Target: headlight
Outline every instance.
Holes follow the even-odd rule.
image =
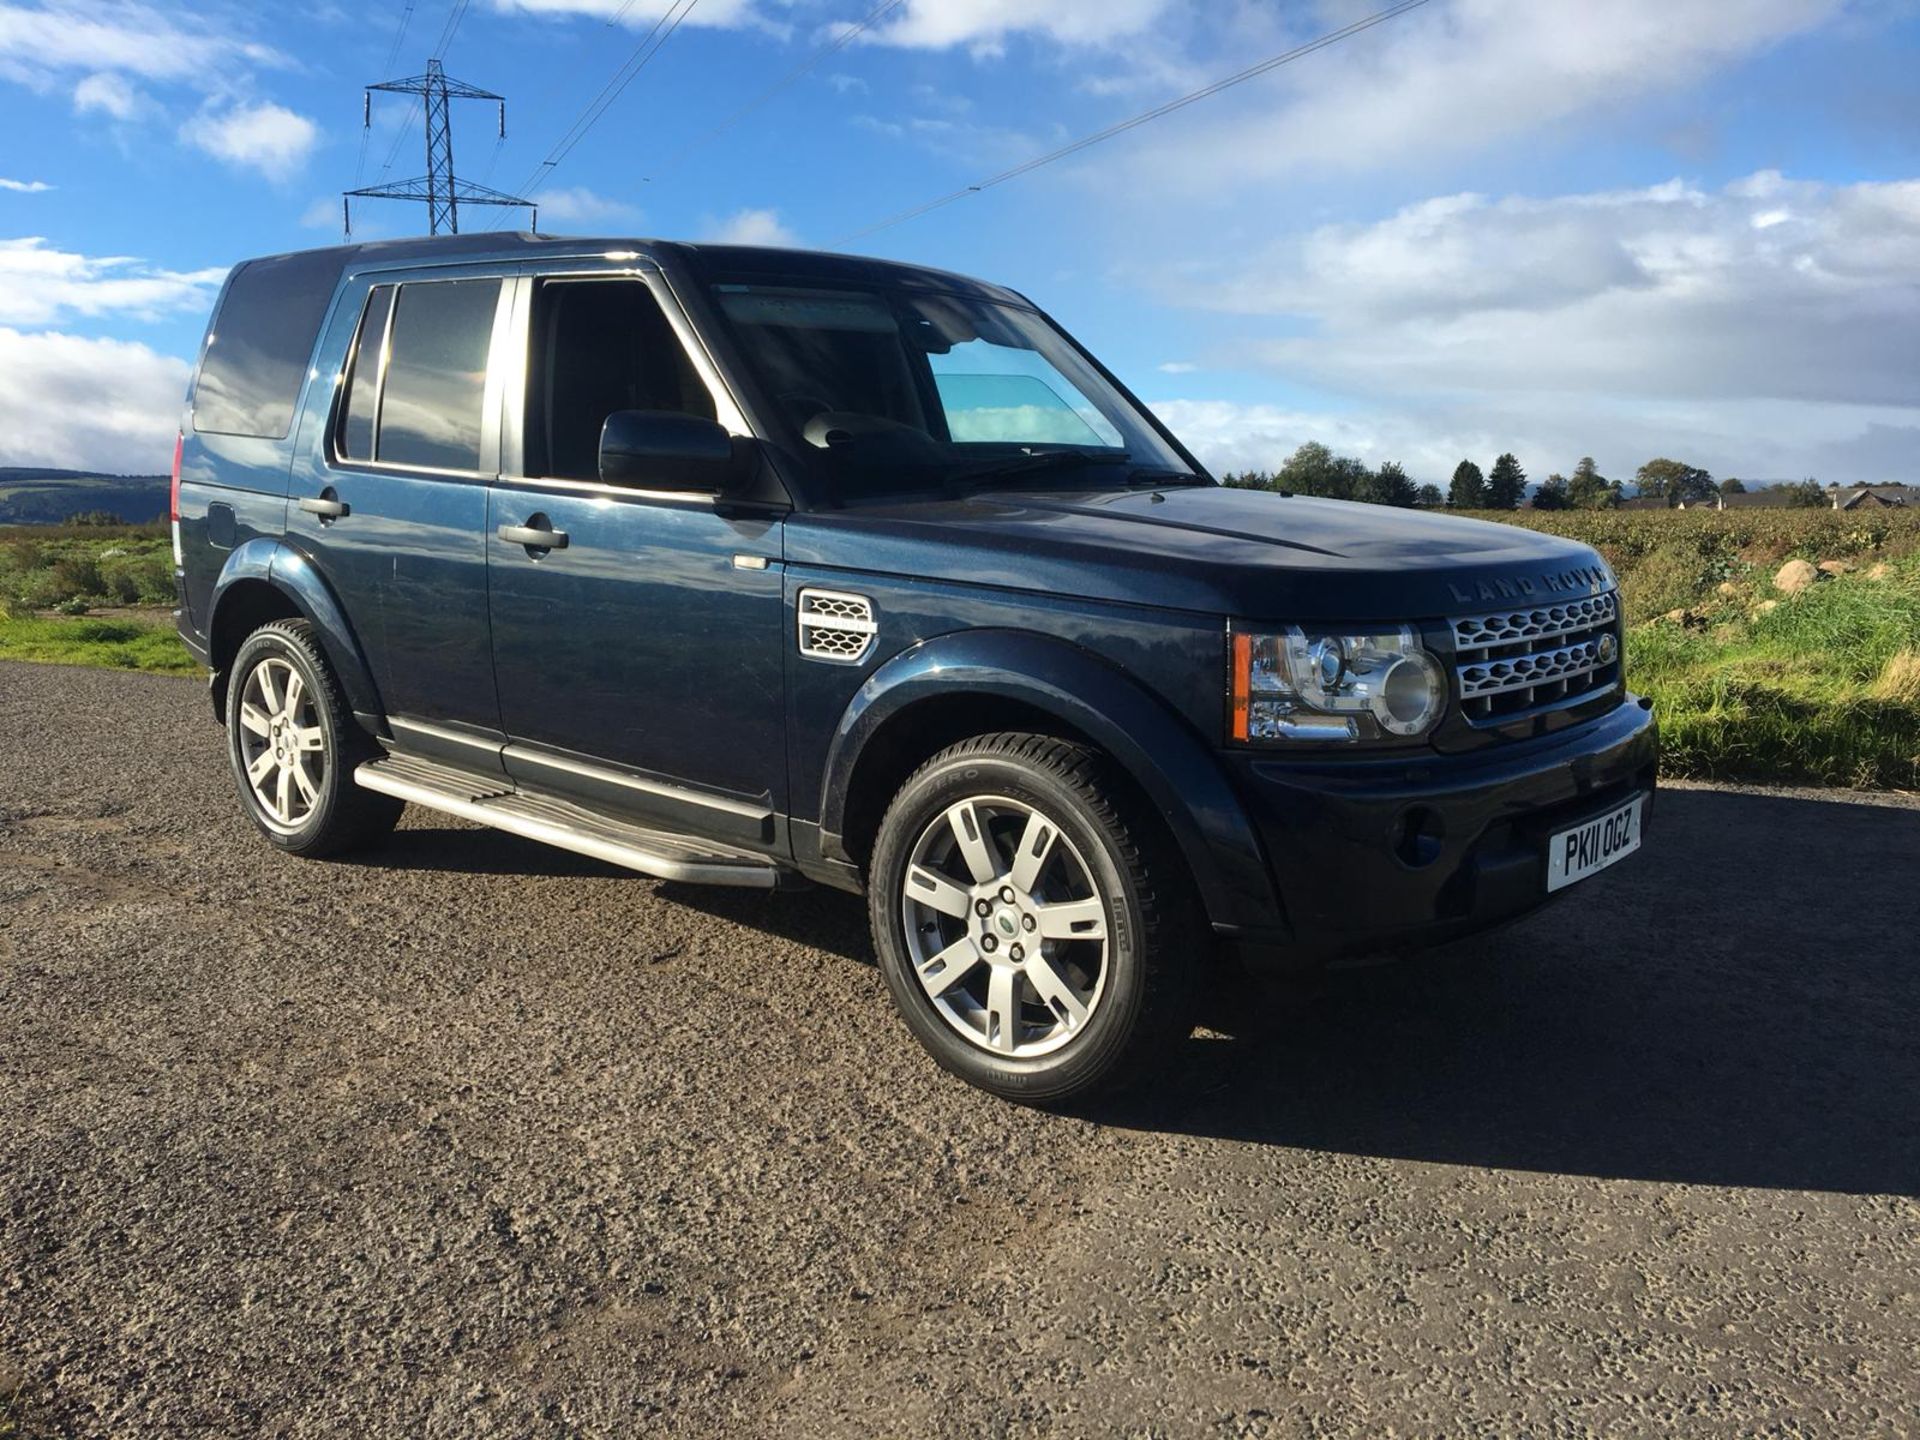
[[[1297,626],[1265,634],[1236,631],[1232,634],[1231,739],[1243,742],[1353,742],[1422,736],[1433,728],[1444,710],[1447,694],[1443,668],[1409,626],[1390,630],[1309,632]]]

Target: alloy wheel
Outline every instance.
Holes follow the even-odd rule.
[[[318,803],[326,776],[326,742],[315,697],[295,667],[286,659],[271,654],[260,661],[247,675],[238,714],[238,739],[244,776],[264,819],[275,828],[291,832],[307,822]]]
[[[1105,994],[1109,956],[1107,905],[1084,858],[1053,818],[1025,802],[1003,797],[970,797],[948,807],[923,830],[911,853],[903,882],[903,919],[909,959],[932,1005],[950,1027],[977,1048],[1003,1058],[1032,1058],[1058,1050],[1084,1031]]]

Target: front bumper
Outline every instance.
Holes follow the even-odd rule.
[[[1412,950],[1472,934],[1525,914],[1545,903],[1545,842],[1548,835],[1640,791],[1654,792],[1658,735],[1649,702],[1631,696],[1605,716],[1538,740],[1464,755],[1300,761],[1265,753],[1236,755],[1230,762],[1237,786],[1261,837],[1289,925],[1284,931],[1258,932],[1215,926],[1255,969],[1318,963],[1346,957]]]

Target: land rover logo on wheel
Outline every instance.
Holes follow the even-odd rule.
[[[1017,935],[1019,930],[1018,922],[1012,912],[1003,909],[996,915],[996,925],[1003,935],[1011,938]]]

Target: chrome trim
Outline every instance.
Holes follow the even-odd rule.
[[[1458,618],[1451,620],[1456,648],[1461,651],[1494,647],[1554,637],[1611,623],[1618,615],[1617,597],[1610,593],[1551,605]]]
[[[498,737],[487,738],[441,725],[401,716],[389,715],[386,720],[393,730],[408,731],[449,743],[486,751],[496,757],[506,742]]]
[[[803,657],[825,663],[853,665],[863,662],[872,650],[878,629],[873,603],[869,597],[860,594],[807,587],[800,591],[796,600],[796,638],[799,651]],[[831,641],[823,647],[821,636],[839,636],[841,644],[856,643],[845,638],[858,636],[856,649],[837,648]]]
[[[502,757],[510,769],[515,761],[535,766],[541,766],[637,793],[764,822],[772,817],[770,806],[711,794],[667,782],[645,779],[599,765],[559,757],[517,742],[506,744]]]
[[[1469,663],[1459,667],[1461,695],[1463,699],[1486,697],[1534,687],[1555,681],[1575,679],[1599,669],[1608,663],[1599,657],[1599,641],[1597,636],[1555,649],[1502,659]]]
[[[1617,630],[1621,613],[1617,591],[1597,595],[1455,617],[1446,622],[1454,645],[1452,689],[1466,722],[1477,727],[1494,727],[1591,701],[1619,688],[1621,677]]]

